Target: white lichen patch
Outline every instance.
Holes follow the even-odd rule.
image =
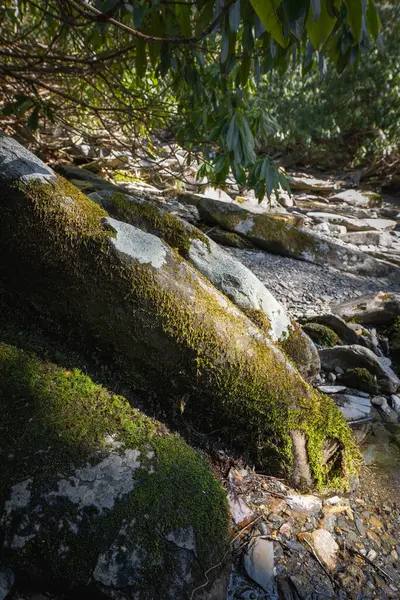
[[[109,510],[113,508],[117,500],[121,499],[132,491],[135,485],[134,472],[142,466],[139,458],[141,453],[137,450],[126,450],[122,455],[112,453],[96,465],[88,464],[83,469],[77,469],[73,475],[66,479],[61,479],[57,484],[57,490],[49,492],[46,499],[59,498],[67,499],[74,504],[81,510],[85,508],[96,508],[100,514],[105,510]]]
[[[249,219],[245,219],[239,223],[234,227],[235,231],[239,233],[246,234],[251,231],[254,226],[254,219],[250,218]]]
[[[191,551],[196,555],[196,541],[194,531],[192,526],[186,528],[180,528],[169,533],[166,535],[167,540],[175,544],[177,547]]]
[[[13,511],[27,507],[30,502],[31,498],[31,488],[33,480],[29,478],[13,486],[10,491],[10,499],[5,502],[3,519],[8,517]]]
[[[127,223],[122,222],[112,218],[106,217],[103,221],[106,225],[112,228],[117,234],[111,241],[117,251],[137,261],[142,264],[151,264],[154,268],[159,269],[166,263],[167,255],[171,251],[167,245],[160,239],[154,235],[143,231]]]
[[[124,521],[119,532],[114,541],[107,551],[99,555],[93,574],[93,579],[106,586],[116,588],[136,585],[138,578],[138,572],[142,564],[142,561],[146,559],[146,553],[143,549],[135,548],[128,550],[129,535],[128,531],[134,525],[135,521],[130,522]]]

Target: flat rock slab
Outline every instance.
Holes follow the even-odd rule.
[[[357,396],[346,394],[339,394],[334,394],[333,398],[336,403],[348,422],[356,421],[370,416],[371,412],[371,400]]]
[[[320,385],[316,387],[320,392],[328,394],[337,394],[346,390],[346,386],[334,386],[324,385]]]
[[[274,573],[274,551],[273,542],[262,538],[255,538],[249,545],[244,558],[244,565],[248,576],[252,579],[266,591],[271,599],[278,599]]]
[[[356,298],[332,305],[332,312],[340,316],[347,321],[354,320],[361,324],[370,324],[377,325],[390,324],[398,316],[400,316],[400,293],[386,293],[382,291],[376,294],[368,294],[360,296]]]
[[[326,222],[338,225],[344,225],[350,231],[366,231],[370,230],[385,231],[390,231],[396,228],[397,224],[396,221],[387,219],[371,218],[367,218],[359,219],[342,215],[336,213],[318,212],[311,211],[306,215],[320,222]]]
[[[380,198],[378,194],[370,193],[366,193],[364,194],[356,190],[345,190],[331,196],[328,200],[335,202],[343,202],[350,205],[360,207],[367,207],[379,204],[378,203]]]

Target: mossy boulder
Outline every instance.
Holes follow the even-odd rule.
[[[325,325],[310,322],[303,325],[303,329],[317,345],[324,347],[333,347],[342,343],[338,335],[331,329]]]
[[[347,386],[347,387],[352,388],[366,392],[375,395],[379,393],[379,389],[376,376],[372,375],[366,368],[356,368],[352,369],[347,369],[340,377],[340,382]]]
[[[320,363],[318,353],[312,341],[301,329],[291,322],[286,310],[252,272],[240,262],[222,249],[199,229],[164,210],[161,206],[130,195],[101,192],[92,197],[112,216],[160,237],[179,252],[179,254],[189,262],[236,305],[257,325],[275,341],[284,341],[285,351],[304,378],[311,381],[320,370]]]
[[[243,236],[256,246],[271,252],[324,266],[329,265],[343,271],[359,274],[378,276],[392,276],[400,279],[400,269],[371,257],[367,254],[356,249],[320,237],[316,234],[308,230],[300,228],[293,224],[293,218],[282,215],[276,215],[260,214],[248,211],[237,205],[219,202],[211,199],[201,199],[197,205],[201,219],[208,224],[220,227]]]
[[[10,138],[2,137],[0,141],[0,204],[2,212],[0,227],[0,246],[2,253],[0,276],[15,297],[51,319],[78,327],[95,338],[97,344],[134,365],[163,402],[166,410],[184,411],[184,419],[204,431],[218,430],[220,435],[246,453],[249,459],[262,465],[291,475],[295,483],[315,484],[321,487],[337,476],[348,476],[354,469],[354,457],[357,453],[350,429],[332,400],[310,388],[270,338],[164,241],[129,224],[109,218],[105,211],[64,180],[57,178],[48,167]],[[324,448],[333,439],[338,442],[339,452],[326,463]]]
[[[16,573],[27,574],[33,579],[70,587],[91,584],[113,598],[178,598],[189,599],[193,588],[204,582],[204,571],[221,559],[228,540],[228,516],[225,493],[202,458],[179,437],[168,432],[166,427],[133,409],[123,397],[114,395],[78,370],[67,370],[14,347],[0,343],[0,451],[3,459],[0,477],[0,529],[3,542],[2,558]]]

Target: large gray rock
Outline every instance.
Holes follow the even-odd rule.
[[[215,225],[243,236],[250,240],[253,244],[268,251],[325,266],[329,265],[341,270],[354,273],[381,276],[391,274],[395,277],[400,277],[400,270],[394,266],[378,260],[354,248],[322,238],[313,232],[296,226],[293,218],[282,215],[255,214],[233,204],[228,204],[208,199],[202,199],[198,204],[199,214],[203,221],[211,225]]]
[[[393,243],[393,239],[390,233],[386,232],[374,231],[361,231],[359,232],[351,232],[340,236],[343,241],[351,243],[357,245],[369,245],[390,247]]]
[[[225,550],[228,532],[228,514],[224,492],[207,465],[182,439],[169,433],[166,427],[133,410],[124,398],[113,395],[77,370],[68,370],[40,360],[33,355],[0,343],[0,450],[2,457],[0,480],[0,529],[5,563],[23,576],[27,574],[41,584],[73,587],[91,584],[114,600],[166,598],[170,600],[189,599],[192,589],[203,582],[203,572],[220,559]],[[0,590],[4,589],[4,571],[0,571]]]
[[[335,367],[339,367],[343,369],[356,368],[365,368],[371,373],[377,376],[379,385],[381,389],[390,393],[395,393],[400,385],[400,380],[391,368],[387,364],[385,360],[377,356],[369,349],[365,347],[357,345],[349,345],[345,346],[338,346],[331,348],[326,348],[319,350],[322,367],[329,371],[333,371]]]
[[[186,423],[194,422],[197,429],[215,430],[259,464],[275,464],[292,475],[296,483],[303,481],[311,485],[314,479],[321,485],[328,479],[322,447],[313,445],[313,452],[307,452],[308,439],[338,439],[344,473],[351,472],[354,443],[350,430],[333,402],[308,386],[291,363],[270,338],[193,267],[175,251],[186,230],[172,230],[177,244],[173,247],[157,237],[127,223],[110,219],[105,211],[65,181],[54,179],[49,184],[36,180],[25,184],[4,174],[0,167],[0,205],[3,218],[0,223],[0,244],[3,260],[0,264],[0,278],[27,309],[33,306],[46,318],[70,324],[95,341],[96,345],[119,358],[128,377],[134,372],[158,398],[167,414],[176,413],[178,405],[184,410]],[[297,431],[303,436],[307,469],[298,468],[294,437]],[[0,141],[0,157],[8,152]],[[19,145],[13,142],[17,153]]]
[[[391,293],[380,292],[377,294],[372,294],[363,296],[336,304],[331,307],[333,312],[348,321],[355,320],[359,323],[369,325],[389,324],[393,322],[396,317],[400,316],[400,294],[396,293]]]
[[[11,570],[0,563],[0,600],[4,600],[10,593],[14,582],[14,576]]]
[[[343,202],[350,205],[360,207],[364,207],[377,206],[380,202],[380,196],[376,194],[370,192],[362,193],[356,190],[349,189],[351,190],[344,190],[335,194],[330,196],[329,200],[335,202]]]

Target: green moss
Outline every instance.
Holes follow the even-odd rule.
[[[121,170],[115,170],[112,175],[113,179],[117,182],[122,182],[139,183],[143,183],[143,181],[139,178],[132,175],[125,171]]]
[[[269,335],[271,328],[271,322],[263,310],[259,309],[246,308],[242,307],[241,309],[251,320],[251,321],[267,334]]]
[[[247,248],[253,248],[254,246],[247,240],[238,234],[217,228],[213,228],[212,230],[208,232],[208,236],[213,240],[219,244],[231,247],[240,248],[240,249]]]
[[[349,387],[353,388],[372,394],[377,394],[379,390],[376,379],[367,369],[363,368],[356,368],[352,369],[347,369],[344,374],[342,374],[340,378],[340,382]]]
[[[130,523],[126,550],[142,547],[147,554],[139,576],[146,591],[142,598],[153,598],[161,578],[154,576],[161,563],[173,573],[176,566],[166,536],[173,531],[193,527],[200,570],[205,570],[220,558],[226,546],[228,533],[228,515],[224,491],[213,477],[210,468],[179,436],[171,435],[165,427],[131,408],[123,397],[114,395],[78,370],[68,370],[40,360],[34,355],[0,343],[0,448],[3,456],[0,477],[0,496],[4,495],[10,486],[29,477],[34,479],[32,494],[37,499],[60,478],[64,478],[89,461],[101,460],[101,450],[107,451],[106,436],[111,436],[125,448],[140,449],[143,458],[143,468],[136,472],[137,484],[129,496],[118,502],[113,510],[101,516],[82,512],[78,536],[71,533],[66,518],[68,507],[73,517],[77,508],[53,502],[47,511],[38,536],[17,553],[15,560],[19,568],[36,566],[39,575],[49,580],[67,580],[69,584],[86,583],[92,572],[99,554],[107,550],[117,535],[123,522]],[[60,560],[58,550],[62,544],[70,549],[67,555]],[[146,468],[146,459],[154,469]]]
[[[131,200],[123,193],[116,192],[111,194],[102,201],[110,213],[117,218],[133,225],[144,224],[146,228],[159,234],[172,248],[176,248],[180,253],[185,254],[190,250],[190,246],[193,239],[199,239],[209,247],[209,242],[206,236],[200,231],[193,227],[187,225],[181,220],[167,212],[161,212],[160,208],[150,202]]]
[[[382,301],[392,300],[391,299],[393,298],[393,294],[391,293],[387,293],[379,295],[379,299]]]
[[[391,326],[387,328],[385,332],[388,337],[389,341],[389,346],[394,358],[398,361],[400,354],[400,317],[395,317],[395,318]]]
[[[2,268],[13,267],[7,271],[8,281],[16,287],[27,284],[27,300],[37,303],[41,312],[74,322],[97,335],[99,345],[110,346],[112,352],[134,361],[138,371],[143,373],[169,406],[180,406],[182,397],[186,397],[184,417],[204,431],[219,429],[221,435],[238,447],[247,451],[249,459],[265,467],[290,471],[292,456],[290,429],[297,429],[306,433],[312,472],[318,487],[328,484],[330,467],[322,467],[321,439],[334,437],[342,444],[342,464],[344,476],[354,472],[354,460],[357,450],[346,422],[334,403],[312,390],[257,329],[252,330],[247,320],[240,319],[240,312],[228,301],[223,301],[206,280],[181,260],[157,270],[149,264],[122,264],[109,241],[110,233],[104,230],[98,218],[106,213],[77,191],[71,205],[65,202],[66,184],[61,181],[53,185],[33,183],[24,184],[19,202],[14,199],[6,209],[3,224],[12,223],[12,227],[3,238],[3,251],[10,254],[9,262],[4,261]],[[18,276],[18,269],[31,276],[25,283]]]
[[[326,347],[333,347],[342,343],[338,335],[331,329],[324,325],[312,322],[303,324],[303,329],[315,343],[321,346]]]
[[[229,204],[224,213],[219,213],[215,221],[221,226],[229,231],[240,232],[239,226],[244,222],[251,221],[253,223],[246,232],[246,237],[252,241],[257,241],[257,245],[273,252],[282,252],[282,249],[290,255],[297,256],[315,255],[318,251],[317,244],[317,240],[307,232],[300,229],[293,223],[297,222],[292,217],[283,215],[253,214],[243,213],[238,210],[236,211],[229,209]],[[210,216],[212,220],[212,214]]]

